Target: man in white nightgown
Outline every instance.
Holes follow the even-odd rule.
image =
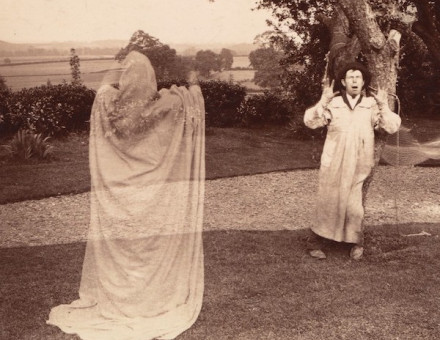
[[[362,201],[362,186],[374,166],[374,129],[381,129],[391,134],[398,131],[401,121],[400,117],[389,109],[386,92],[380,89],[374,97],[367,97],[363,95],[363,90],[368,86],[370,75],[363,65],[358,63],[351,63],[345,66],[337,80],[341,82],[342,90],[340,94],[333,90],[334,82],[324,84],[323,92],[320,101],[314,106],[306,110],[304,118],[305,125],[312,129],[327,126],[327,134],[321,158],[319,177],[319,185],[316,212],[316,221],[311,227],[311,235],[308,246],[311,257],[322,258],[326,257],[321,248],[321,238],[353,244],[350,255],[354,260],[359,260],[363,254],[363,235],[362,224],[364,213]]]

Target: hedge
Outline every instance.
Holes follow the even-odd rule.
[[[239,111],[240,106],[246,95],[246,89],[242,86],[223,81],[201,81],[200,84],[201,90],[204,97],[206,116],[206,125],[214,127],[230,127],[240,125],[242,122]],[[174,83],[178,86],[188,86],[187,80],[170,80],[168,81],[158,82],[158,89],[171,87]]]
[[[282,98],[272,92],[266,91],[262,94],[259,94],[247,97],[241,103],[238,113],[244,125],[251,126],[265,124],[287,124],[292,113],[292,103],[287,99]]]
[[[8,133],[13,133],[21,129],[29,130],[49,136],[61,136],[66,135],[70,132],[86,129],[88,125],[89,118],[95,95],[95,91],[89,89],[82,85],[64,84],[58,85],[47,85],[30,88],[26,88],[16,92],[9,92],[5,95],[0,97],[0,108],[6,108],[3,114],[2,130]]]
[[[12,134],[21,129],[29,130],[48,136],[62,136],[74,131],[88,130],[90,114],[96,92],[84,86],[64,83],[59,85],[47,85],[24,89],[18,92],[0,91],[0,132]],[[292,102],[270,92],[266,92],[262,95],[246,96],[246,90],[243,86],[224,81],[201,81],[200,86],[205,100],[206,120],[206,126],[213,127],[224,127],[247,126],[266,123],[273,124],[287,124],[292,117]],[[185,86],[189,84],[184,80],[170,80],[157,83],[159,89],[168,88],[172,85]]]

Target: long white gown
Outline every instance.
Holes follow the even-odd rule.
[[[401,118],[387,107],[380,111],[373,97],[361,97],[357,105],[353,109],[348,105],[343,96],[338,96],[333,98],[329,105],[325,108],[318,104],[305,111],[304,122],[309,128],[316,128],[328,125],[327,135],[321,157],[318,194],[316,209],[316,221],[311,227],[313,232],[327,239],[352,243],[359,243],[362,239],[362,223],[364,212],[362,201],[362,187],[365,180],[370,173],[374,165],[374,128],[380,128],[391,134],[396,132],[400,128]]]
[[[202,237],[205,166],[204,159],[204,100],[199,86],[173,87],[158,92],[154,72],[147,57],[137,52],[131,52],[124,61],[118,89],[106,83],[98,90],[92,111],[90,136],[91,208],[89,239],[87,243],[78,300],[53,308],[49,315],[48,324],[57,326],[66,333],[76,333],[84,340],[129,340],[172,339],[189,328],[197,320],[202,304],[204,283]]]

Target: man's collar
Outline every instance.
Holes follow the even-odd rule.
[[[349,95],[346,97],[351,101],[357,101],[359,99],[360,95],[359,93],[358,95],[353,97]]]
[[[361,102],[363,97],[362,94],[360,94],[353,98],[350,96],[345,92],[341,94],[343,95],[342,96],[343,100],[350,109],[352,110]]]

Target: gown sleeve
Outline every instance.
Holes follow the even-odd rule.
[[[376,103],[374,107],[375,117],[375,130],[383,130],[390,134],[397,132],[401,124],[401,119],[399,115],[395,113],[387,106],[384,106],[381,110]]]
[[[304,120],[304,124],[308,127],[312,129],[314,129],[322,127],[327,125],[331,119],[331,113],[329,109],[324,107],[323,106],[319,101],[317,104],[310,108],[305,111]]]

